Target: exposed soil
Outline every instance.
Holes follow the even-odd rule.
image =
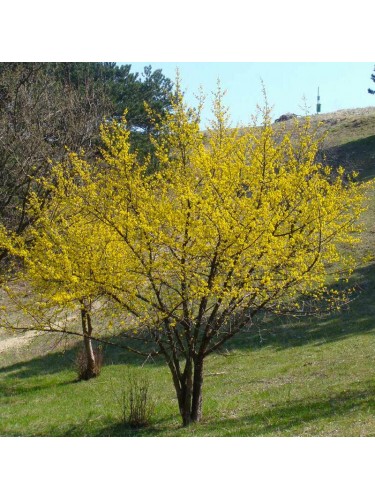
[[[0,339],[0,353],[10,350],[15,350],[26,345],[31,342],[31,341],[39,333],[33,330],[25,333],[25,334],[7,338],[3,339]]]

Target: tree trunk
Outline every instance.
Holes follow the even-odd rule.
[[[184,372],[181,378],[181,389],[179,399],[179,404],[180,412],[183,422],[183,426],[188,426],[191,421],[191,415],[192,393],[192,365],[191,360],[187,360],[185,367]]]
[[[202,415],[202,396],[203,374],[203,359],[194,361],[194,373],[193,371],[192,360],[187,361],[184,372],[179,381],[179,389],[176,387],[177,396],[178,400],[180,413],[183,421],[183,426],[187,426],[194,422],[200,422]]]
[[[203,359],[197,359],[194,363],[194,369],[193,392],[192,403],[191,420],[194,422],[200,422],[202,415],[202,397],[203,375]]]
[[[92,330],[90,314],[84,306],[81,310],[82,329],[84,336],[83,340],[86,357],[86,367],[85,371],[81,375],[82,379],[88,380],[97,376],[97,365],[91,339]]]

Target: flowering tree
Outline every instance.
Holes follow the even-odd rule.
[[[105,302],[98,288],[90,278],[93,267],[99,268],[100,253],[106,240],[105,232],[98,238],[96,232],[95,221],[83,217],[80,205],[81,199],[75,196],[76,178],[64,169],[68,164],[54,166],[50,179],[44,181],[43,191],[50,194],[49,201],[32,195],[28,210],[34,221],[21,237],[2,230],[1,235],[3,246],[9,252],[23,261],[23,266],[10,271],[9,275],[14,280],[27,283],[26,293],[15,292],[13,286],[4,286],[14,305],[22,314],[16,324],[2,320],[3,325],[18,330],[31,330],[78,335],[83,338],[86,367],[79,376],[84,379],[89,379],[98,375],[98,367],[92,343],[94,333],[92,317],[94,312],[98,314],[105,306]],[[80,320],[76,326],[77,314]]]
[[[199,127],[199,113],[187,108],[177,83],[173,108],[160,125],[155,146],[160,168],[158,172],[146,176],[147,164],[140,166],[130,150],[128,133],[121,123],[107,123],[102,126],[103,156],[101,163],[93,167],[75,156],[71,156],[71,185],[65,192],[66,214],[54,219],[59,234],[73,212],[79,222],[77,235],[53,239],[51,252],[60,259],[67,251],[80,270],[75,276],[81,297],[90,296],[93,290],[112,300],[111,314],[131,318],[150,353],[163,355],[171,372],[183,425],[200,420],[202,414],[202,391],[204,359],[231,338],[252,325],[255,315],[265,310],[277,313],[299,309],[301,297],[334,298],[326,284],[327,271],[334,273],[339,264],[350,272],[353,262],[338,249],[341,243],[356,243],[355,223],[363,208],[363,191],[360,185],[346,180],[342,170],[334,171],[316,162],[319,141],[307,118],[281,137],[276,137],[266,107],[262,126],[243,130],[229,128],[227,109],[222,106],[222,93],[218,91],[214,104],[214,118],[209,129],[202,133]],[[59,168],[60,187],[66,184],[66,170]],[[36,267],[41,269],[45,256],[41,255]]]

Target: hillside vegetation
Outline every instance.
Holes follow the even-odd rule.
[[[313,115],[311,118],[312,123],[316,124],[320,123],[322,133],[328,132],[324,143],[323,153],[328,164],[335,166],[341,165],[350,170],[358,170],[361,180],[368,179],[375,175],[375,107],[368,107],[366,108],[361,108],[342,110],[332,113],[324,113],[317,115]],[[275,124],[275,129],[280,129],[284,124]],[[288,128],[288,121],[286,125]]]
[[[104,347],[104,366],[100,377],[76,384],[74,361],[78,346],[75,340],[39,334],[16,337],[5,332],[0,334],[0,436],[375,436],[375,341],[375,193],[372,188],[369,192],[369,210],[363,215],[364,231],[361,245],[355,250],[358,257],[366,259],[349,281],[356,289],[352,301],[347,309],[331,316],[294,319],[265,317],[250,330],[228,344],[218,353],[208,357],[205,369],[203,421],[184,429],[176,410],[176,399],[168,370],[162,360],[145,361],[122,349],[111,346]],[[323,153],[328,163],[358,170],[360,180],[365,182],[375,176],[375,107],[320,115],[311,119],[323,122],[322,129],[329,131]],[[149,377],[155,407],[150,426],[140,429],[125,426],[121,421],[121,399],[129,372]]]

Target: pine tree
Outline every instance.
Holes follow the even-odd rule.
[[[368,93],[373,94],[375,94],[375,90],[369,88],[368,91]],[[371,79],[375,84],[375,74],[373,74],[375,73],[371,74]],[[374,70],[375,72],[375,68],[374,66]]]

